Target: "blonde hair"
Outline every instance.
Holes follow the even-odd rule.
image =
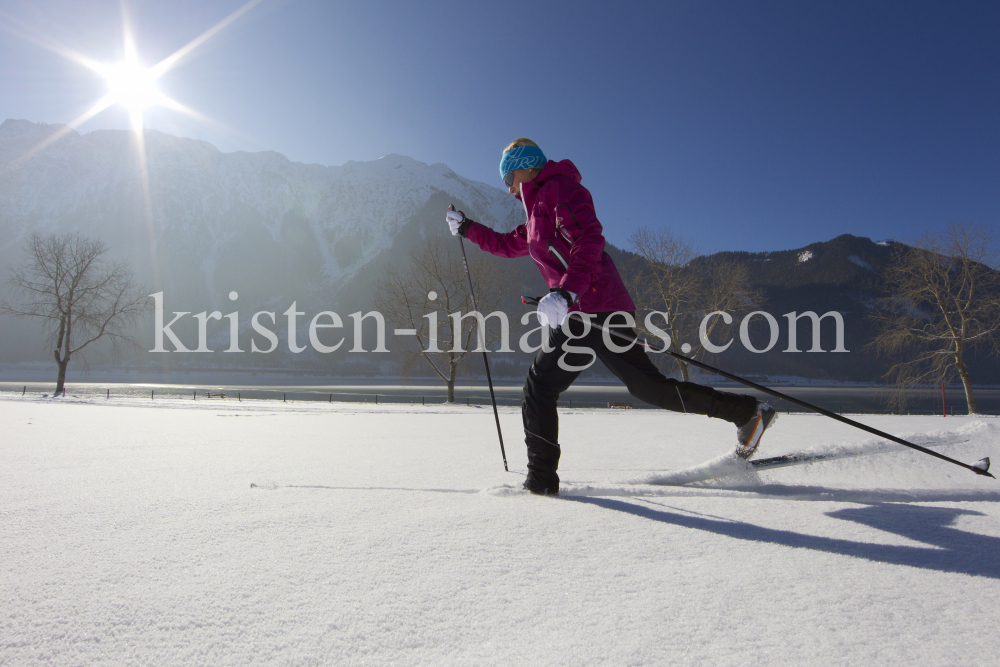
[[[502,152],[502,154],[505,153],[515,147],[528,146],[538,147],[538,144],[531,140],[525,137],[521,137],[516,139],[507,146]]]

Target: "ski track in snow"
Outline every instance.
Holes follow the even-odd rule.
[[[758,457],[819,451],[859,456],[759,471],[732,455],[733,427],[720,421],[657,411],[562,410],[561,497],[537,498],[519,488],[525,469],[519,409],[500,409],[511,473],[504,473],[490,407],[128,398],[4,396],[0,398],[0,521],[0,664],[311,665],[509,665],[993,665],[1000,640],[987,630],[1000,620],[1000,483],[820,417],[787,414],[765,437]],[[1000,462],[1000,419],[860,415],[858,420],[971,464],[986,455]]]

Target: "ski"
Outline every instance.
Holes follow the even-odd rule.
[[[631,484],[662,486],[680,486],[696,482],[701,482],[743,474],[752,471],[762,471],[817,462],[845,459],[872,454],[888,453],[884,451],[855,451],[851,452],[836,451],[828,452],[794,453],[753,460],[745,460],[729,453],[702,464],[686,469],[652,474],[627,481]]]
[[[901,451],[902,450],[884,450],[875,451],[796,453],[748,461],[755,470],[778,468],[824,461],[841,460],[865,455],[882,454]],[[990,463],[989,458],[987,457],[972,465],[983,472],[988,471]],[[961,444],[969,440],[962,440],[950,444]]]
[[[772,469],[821,461],[838,460],[860,456],[867,454],[877,453],[875,452],[854,452],[850,453],[837,453],[791,454],[749,461],[753,468],[758,470],[763,469]]]

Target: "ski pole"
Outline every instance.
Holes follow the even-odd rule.
[[[494,415],[496,423],[505,472],[509,472],[503,441],[497,406],[491,376],[490,367],[486,350],[484,345],[483,355],[486,372]],[[473,284],[465,250],[463,237],[458,234],[464,268],[469,282],[470,294],[473,303],[474,311],[479,312],[475,297]],[[455,211],[454,205],[449,205],[448,210]],[[485,342],[485,332],[482,340]]]
[[[717,374],[777,398],[784,400],[856,428],[935,457],[967,469],[979,475],[995,478],[988,470],[990,462],[988,457],[982,459],[975,464],[971,465],[958,461],[940,453],[905,440],[785,394],[758,384],[673,351],[666,346],[659,348],[628,334],[620,332],[596,323],[590,323],[593,327],[623,340],[641,345],[649,350],[667,355],[684,361],[704,370]],[[527,305],[537,305],[540,297],[522,297],[522,302]]]

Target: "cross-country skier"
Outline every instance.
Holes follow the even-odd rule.
[[[751,396],[721,392],[709,387],[667,378],[656,368],[640,346],[607,345],[603,331],[585,325],[582,316],[566,317],[572,311],[592,316],[595,324],[606,324],[634,335],[634,331],[620,327],[626,316],[611,314],[624,311],[634,316],[635,307],[611,257],[606,252],[602,226],[596,216],[590,192],[581,185],[581,174],[570,160],[549,161],[534,141],[519,137],[504,150],[499,171],[510,192],[523,203],[528,220],[513,231],[504,235],[466,217],[462,211],[448,211],[445,218],[453,235],[461,235],[493,255],[510,258],[531,255],[551,291],[537,305],[540,322],[551,327],[548,344],[539,351],[530,369],[523,390],[522,414],[528,458],[528,474],[523,486],[530,492],[543,495],[558,495],[559,479],[557,472],[559,458],[557,400],[594,357],[582,352],[565,353],[563,346],[568,340],[573,348],[589,348],[637,399],[668,410],[705,415],[730,421],[737,426],[737,454],[747,459],[755,453],[763,433],[775,417],[775,409]]]

